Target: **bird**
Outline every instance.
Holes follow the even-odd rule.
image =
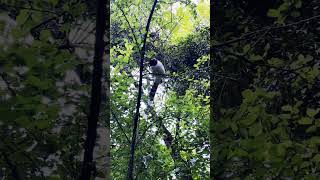
[[[162,81],[162,80],[165,74],[165,70],[164,66],[161,61],[160,61],[155,58],[154,58],[150,60],[150,65],[151,71],[155,79],[149,94],[149,97],[150,101],[153,101],[155,94],[160,83],[161,85]]]

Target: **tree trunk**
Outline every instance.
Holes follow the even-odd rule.
[[[104,38],[104,34],[106,29],[106,6],[107,0],[97,0],[96,22],[96,26],[95,53],[93,67],[91,93],[90,112],[88,118],[88,123],[86,140],[84,146],[84,158],[80,178],[82,180],[89,180],[93,174],[95,170],[95,165],[93,161],[93,152],[95,144],[97,133],[97,123],[99,118],[101,101],[101,82],[102,74],[103,66],[102,68],[103,58],[103,54],[105,46]]]

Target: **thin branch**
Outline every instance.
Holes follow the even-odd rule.
[[[278,30],[278,29],[290,27],[296,25],[303,23],[308,22],[312,20],[316,19],[320,17],[320,15],[316,15],[316,16],[311,17],[303,20],[285,25],[269,27],[265,27],[261,29],[256,31],[250,32],[241,36],[241,37],[234,39],[218,44],[212,46],[212,48],[218,48],[229,45],[235,43],[252,38],[253,35],[267,31]]]
[[[118,120],[115,114],[113,114],[115,113],[111,111],[112,114],[114,118],[120,129],[125,136],[125,137],[130,145],[131,142],[129,138],[125,132],[124,128],[123,127],[119,121]]]
[[[307,81],[308,80],[303,77],[297,72],[296,71],[301,69],[305,67],[306,66],[299,67],[295,69],[286,69],[279,67],[275,66],[265,63],[265,60],[264,63],[259,63],[259,64],[252,62],[249,58],[248,60],[245,56],[237,54],[230,52],[224,52],[227,54],[232,55],[236,57],[240,58],[246,62],[254,66],[262,66],[270,68],[273,68],[280,71],[283,71],[294,74],[298,76],[302,79],[307,82]]]
[[[125,14],[124,10],[120,7],[119,6],[117,3],[115,3],[118,8],[122,13],[128,25],[130,30],[131,30],[132,33],[136,44],[140,52],[141,55],[141,50],[136,36],[134,30],[131,25]]]
[[[151,21],[156,5],[158,1],[156,0],[154,0],[154,1],[149,17],[147,22],[145,35],[144,37],[143,46],[141,51],[140,70],[139,85],[137,101],[136,110],[135,116],[133,120],[133,126],[132,139],[130,149],[130,157],[128,165],[128,169],[127,178],[129,180],[133,180],[134,162],[135,147],[136,143],[136,139],[138,128],[138,123],[140,115],[140,109],[142,94],[142,83],[144,64],[144,59],[146,46],[146,42]]]
[[[260,43],[258,42],[267,34],[269,33],[267,32],[271,31],[269,29],[267,30],[254,42],[252,46],[251,45],[247,53],[249,53],[249,51],[251,51],[253,47],[254,47],[258,44],[256,43]]]
[[[79,43],[83,43],[91,34],[92,33],[96,30],[96,27],[93,27],[92,30],[87,33],[87,35],[82,38],[79,42]]]
[[[48,18],[50,19],[45,20],[32,28],[31,28],[30,32],[32,33],[35,32],[36,29],[40,28],[40,27],[45,25],[52,21],[57,19],[59,17],[55,16],[57,17]]]
[[[226,83],[226,80],[224,80],[222,88],[219,94],[218,101],[219,102],[221,102],[222,93],[223,93]]]
[[[17,169],[18,169],[16,165],[12,163],[10,159],[9,158],[10,156],[4,151],[3,150],[2,155],[6,163],[9,167],[10,171],[11,169],[11,174],[14,179],[16,180],[20,180],[23,179],[19,176],[21,175],[19,174]]]
[[[75,35],[71,41],[71,42],[78,43],[76,42],[81,43],[85,40],[95,31],[95,27],[94,27],[88,32],[87,32],[90,27],[92,23],[89,21],[87,25],[84,28],[80,27],[83,25],[79,25],[81,26],[78,28],[77,34],[76,32]],[[82,37],[82,32],[80,32],[81,30],[85,33],[87,33],[86,36]]]
[[[17,9],[23,9],[33,11],[45,13],[49,13],[58,15],[61,13],[59,12],[58,12],[47,10],[36,9],[31,7],[15,6],[6,4],[0,3],[0,6],[4,6]]]
[[[139,139],[137,140],[137,144],[139,144],[148,130],[152,127],[153,123],[150,123],[146,128],[142,134],[141,135]]]

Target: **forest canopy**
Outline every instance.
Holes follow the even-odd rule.
[[[217,179],[233,178],[246,179],[319,179],[319,125],[320,109],[319,76],[320,72],[319,49],[319,32],[320,28],[319,1],[313,0],[298,0],[242,1],[224,0],[217,2],[213,10],[215,19],[212,25],[215,27],[211,54],[213,59],[212,74],[211,125],[210,131],[211,159],[211,177]],[[228,75],[225,78],[217,75]]]
[[[185,178],[189,179],[208,178],[209,174],[209,143],[207,131],[209,120],[209,74],[202,68],[209,64],[209,1],[183,2],[159,1],[155,8],[150,24],[150,28],[145,51],[145,68],[142,87],[143,91],[140,113],[137,147],[135,163],[135,170],[137,179],[148,178],[162,179]],[[111,6],[111,79],[112,119],[111,123],[112,135],[111,159],[112,177],[123,179],[126,171],[129,152],[130,138],[131,132],[138,87],[139,65],[141,58],[141,48],[149,13],[153,2],[131,1],[115,1]],[[148,96],[152,83],[152,75],[147,64],[152,58],[156,58],[162,62],[166,69],[166,75],[159,87],[152,105],[148,101]]]
[[[47,179],[51,180],[98,179],[246,179],[320,179],[320,130],[320,63],[319,59],[320,1],[316,0],[221,0],[217,1],[201,0],[95,0],[47,0],[17,1],[0,1],[0,179]]]

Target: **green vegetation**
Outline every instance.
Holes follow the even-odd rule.
[[[89,110],[90,89],[95,31],[95,15],[96,5],[94,1],[60,1],[56,0],[44,1],[36,0],[28,3],[23,1],[1,3],[1,32],[0,83],[1,91],[0,112],[1,116],[0,123],[1,150],[0,159],[0,177],[8,179],[78,179],[83,153],[84,138]],[[192,1],[179,2],[161,1],[157,5],[152,17],[145,52],[145,68],[143,80],[143,88],[134,165],[134,176],[140,179],[150,178],[161,179],[183,178],[206,179],[209,175],[209,143],[207,134],[209,119],[209,78],[208,71],[204,69],[209,64],[209,1],[200,1],[196,3]],[[111,39],[110,43],[111,77],[111,144],[107,143],[108,129],[102,128],[109,122],[108,109],[105,105],[107,92],[103,92],[102,109],[98,130],[98,142],[94,156],[96,163],[96,176],[102,178],[108,176],[106,169],[111,168],[111,176],[115,179],[123,179],[127,171],[132,130],[132,122],[136,105],[138,72],[141,50],[147,20],[153,2],[136,1],[115,1],[111,3]],[[155,103],[147,110],[148,93],[152,83],[147,64],[151,57],[159,58],[165,64],[168,74],[157,92]],[[110,145],[112,161],[106,162],[107,150]],[[111,163],[109,168],[106,163]]]
[[[216,22],[216,31],[213,48],[215,70],[213,74],[225,74],[233,79],[216,77],[214,82],[217,101],[213,103],[214,112],[211,127],[211,144],[212,176],[218,179],[270,179],[319,179],[319,101],[320,97],[319,90],[319,15],[317,9],[320,5],[318,1],[287,0],[259,1],[247,1],[231,3],[227,0],[222,2],[214,9]]]
[[[175,177],[179,179],[207,179],[209,175],[209,143],[208,139],[209,107],[208,95],[209,75],[204,69],[208,64],[209,58],[209,1],[202,1],[197,4],[192,2],[176,3],[169,1],[159,1],[153,14],[146,46],[145,69],[143,79],[143,93],[136,147],[134,168],[137,179],[171,179]],[[139,66],[141,55],[141,49],[147,21],[153,2],[131,1],[117,1],[111,4],[111,99],[112,109],[111,138],[111,176],[116,179],[124,179],[127,172],[130,144],[137,97]],[[148,105],[148,96],[152,83],[148,67],[149,60],[154,57],[160,60],[165,66],[167,73],[163,83],[158,88],[154,104]]]

